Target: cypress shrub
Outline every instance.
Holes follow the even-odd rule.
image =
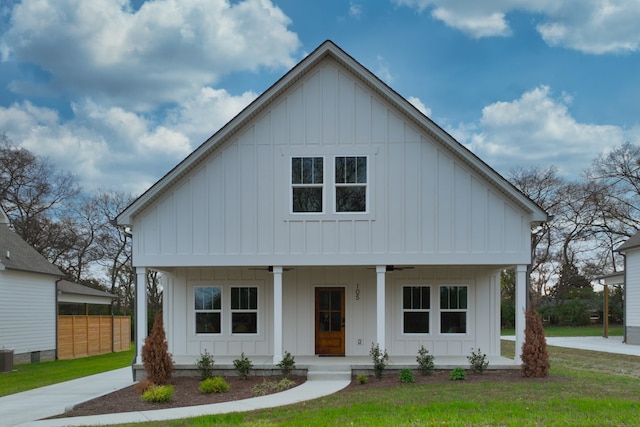
[[[526,377],[547,377],[550,365],[545,335],[540,315],[536,311],[533,304],[527,309],[526,316],[525,339],[522,348],[522,359],[521,372]]]
[[[142,350],[142,357],[144,366],[148,380],[157,385],[162,385],[167,384],[170,379],[173,368],[173,362],[171,354],[168,351],[168,345],[163,325],[162,312],[158,312],[155,317],[153,327],[149,336],[145,339],[145,343]]]

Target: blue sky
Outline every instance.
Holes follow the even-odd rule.
[[[235,0],[3,0],[0,6],[0,129],[15,143],[52,160],[59,168],[75,173],[86,190],[109,189],[140,194],[322,42],[331,39],[498,171],[506,175],[513,168],[554,165],[569,178],[578,177],[596,156],[627,141],[640,144],[640,30],[640,2],[633,0],[366,0]]]

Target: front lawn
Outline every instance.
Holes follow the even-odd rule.
[[[14,365],[14,372],[0,373],[0,397],[40,387],[120,368],[131,365],[134,354],[133,345],[130,350],[116,353],[111,353],[103,355],[71,360],[61,360],[31,364]]]
[[[580,327],[559,326],[551,325],[544,325],[545,336],[550,337],[564,337],[587,336],[603,336],[603,325],[592,325]],[[609,336],[623,336],[623,325],[609,325],[609,331],[608,329]],[[501,329],[501,335],[506,336],[515,335],[515,329]]]
[[[542,380],[533,379],[517,382],[471,382],[459,381],[436,384],[400,384],[386,389],[345,391],[326,397],[286,407],[242,413],[210,416],[148,424],[156,426],[253,426],[257,425],[306,426],[350,425],[357,426],[388,426],[443,425],[452,426],[489,425],[520,426],[524,425],[583,426],[603,426],[640,425],[640,357],[549,347],[552,365],[550,377]],[[515,343],[503,341],[502,354],[513,358]]]

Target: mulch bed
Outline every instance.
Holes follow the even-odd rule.
[[[227,392],[206,394],[199,391],[199,377],[173,377],[170,382],[174,387],[174,393],[170,402],[162,403],[152,403],[144,401],[135,385],[77,405],[71,410],[65,413],[51,418],[62,418],[80,416],[127,412],[132,412],[174,408],[179,407],[203,405],[239,400],[255,397],[252,390],[253,386],[264,381],[272,381],[276,382],[282,379],[282,376],[253,376],[243,380],[236,376],[224,377],[231,387]],[[306,381],[306,377],[296,376],[291,376],[290,379],[299,385]]]
[[[282,376],[258,377],[250,377],[244,380],[236,376],[224,377],[231,387],[228,392],[222,393],[205,394],[198,391],[199,377],[175,377],[170,381],[174,386],[174,394],[172,400],[166,403],[150,403],[143,400],[135,385],[78,405],[68,412],[52,418],[58,418],[124,412],[142,411],[211,404],[244,399],[255,397],[252,390],[253,386],[264,381],[279,381]],[[566,378],[550,376],[543,378],[524,378],[518,368],[513,370],[488,370],[478,375],[467,370],[467,378],[462,382],[510,382],[535,381],[539,382],[552,381],[566,381]],[[367,383],[362,385],[358,384],[356,376],[352,377],[352,382],[342,392],[400,386],[399,372],[386,372],[380,380],[369,375]],[[414,372],[415,384],[434,384],[446,382],[451,382],[451,370],[436,370],[430,375],[424,376]],[[298,386],[307,380],[305,376],[292,376],[291,378]]]

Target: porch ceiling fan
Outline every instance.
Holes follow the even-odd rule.
[[[386,266],[386,270],[387,272],[398,271],[414,269],[414,267],[412,266],[400,266],[388,265]],[[375,267],[370,267],[367,269],[375,269]]]
[[[267,266],[263,267],[252,267],[248,268],[249,270],[260,271],[264,271],[273,272],[273,266]],[[290,267],[283,267],[283,271],[290,271],[294,269]]]

